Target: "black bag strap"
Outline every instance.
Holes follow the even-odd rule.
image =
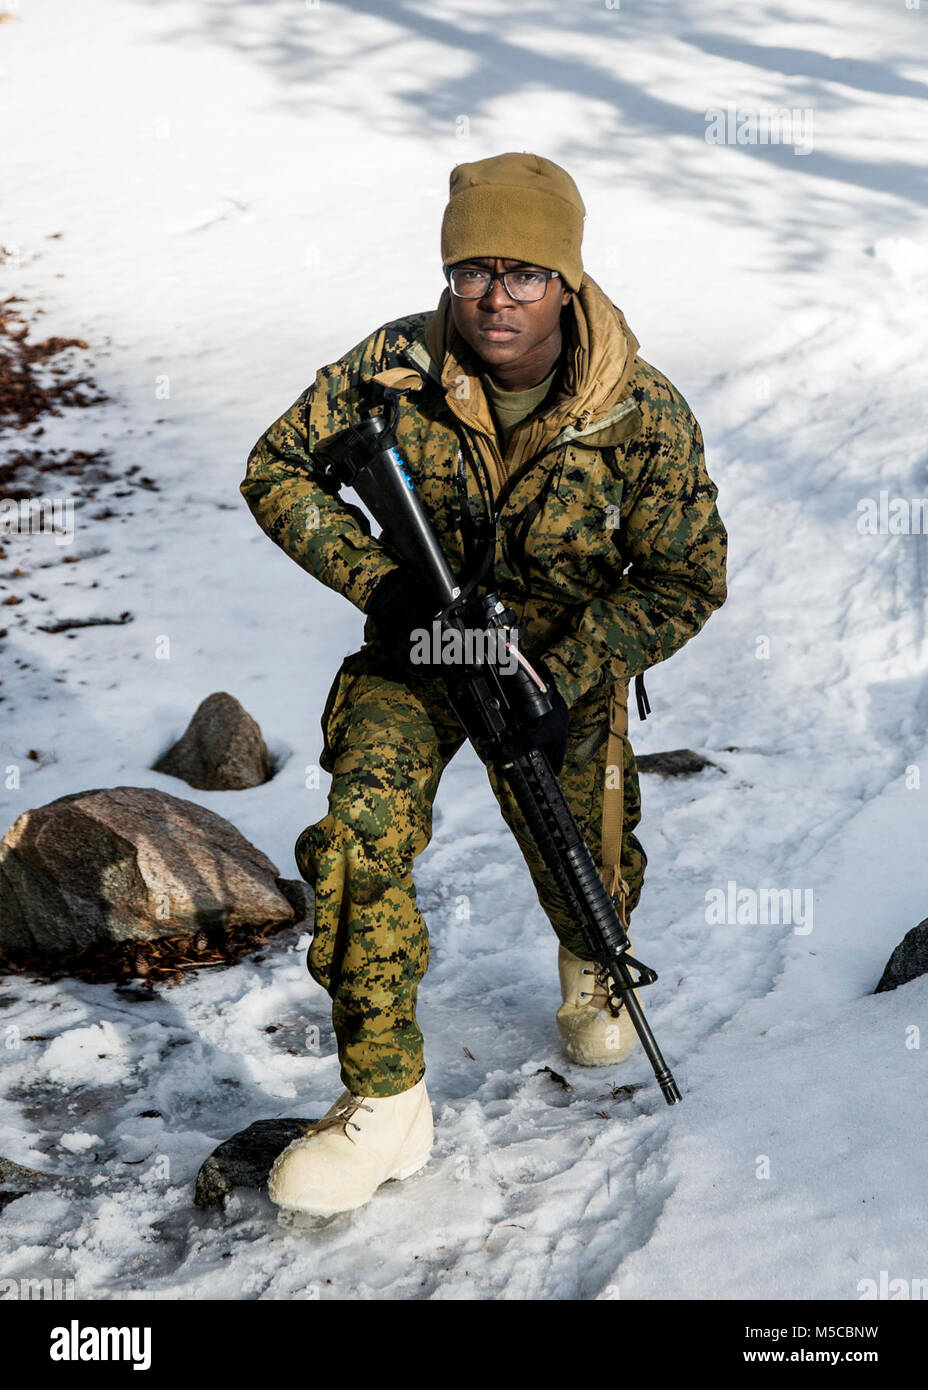
[[[644,682],[644,674],[640,673],[635,676],[635,689],[639,719],[644,721],[651,710]]]

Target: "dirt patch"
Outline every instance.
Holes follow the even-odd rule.
[[[105,448],[67,447],[60,428],[55,429],[56,445],[45,441],[47,423],[54,417],[67,418],[74,412],[105,406],[111,399],[95,382],[90,364],[91,345],[82,337],[42,336],[36,327],[44,310],[13,293],[0,301],[0,501],[5,519],[0,531],[0,619],[9,614],[19,627],[57,634],[82,627],[132,621],[129,613],[107,614],[76,620],[54,611],[56,603],[28,586],[35,567],[46,570],[50,563],[76,564],[82,556],[58,552],[54,561],[38,562],[32,553],[12,569],[1,564],[11,558],[18,538],[39,530],[61,530],[64,517],[73,517],[74,504],[83,502],[81,523],[119,521],[132,514],[125,500],[137,496],[139,491],[158,492],[158,482],[142,473],[140,464],[117,468]],[[0,245],[0,264],[21,262],[21,252]],[[7,631],[0,620],[0,651]],[[97,509],[90,511],[85,504],[96,499]],[[49,607],[37,612],[35,605],[48,603]]]
[[[60,361],[61,354],[71,349],[89,350],[87,342],[78,338],[51,337],[37,342],[29,340],[30,321],[17,306],[26,303],[18,296],[12,295],[0,302],[0,417],[16,421],[16,429],[24,429],[45,414],[61,415],[64,408],[81,408],[106,402],[108,397],[95,386],[86,371],[75,373],[70,363]],[[6,259],[9,253],[0,247],[0,258]]]
[[[0,956],[0,975],[27,974],[49,980],[72,977],[92,983],[139,983],[132,997],[143,998],[150,995],[154,986],[180,983],[190,971],[207,967],[228,966],[258,950],[281,932],[305,931],[305,924],[276,923],[233,933],[223,928],[201,931],[194,938],[175,937],[143,942],[135,941],[107,944],[51,959],[42,955]]]
[[[118,471],[103,448],[92,450],[35,444],[45,433],[44,419],[106,404],[111,398],[95,383],[84,355],[92,350],[82,337],[35,337],[36,323],[44,311],[39,307],[30,308],[20,296],[9,295],[0,304],[0,498],[27,499],[41,495],[47,486],[45,475],[56,474],[68,478],[67,492],[75,498],[94,498],[100,487],[112,483],[122,484],[122,490],[109,494],[114,498],[130,497],[135,489],[158,491],[158,482],[140,473],[139,464]],[[16,258],[8,248],[0,245],[0,264]],[[105,520],[119,513],[107,508],[92,519]],[[29,447],[23,445],[22,434],[29,429]]]

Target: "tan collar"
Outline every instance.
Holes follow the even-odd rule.
[[[481,367],[452,321],[450,292],[446,287],[421,339],[412,342],[404,353],[408,360],[443,386],[448,407],[480,438],[481,450],[490,467],[497,492],[532,457],[555,443],[606,430],[634,409],[634,403],[624,396],[635,367],[638,342],[621,313],[592,278],[584,274],[579,291],[572,296],[573,326],[567,348],[564,384],[545,410],[531,420],[528,429],[517,431],[517,451],[502,462],[494,420],[480,380]],[[400,390],[417,389],[423,379],[401,367],[380,373],[374,380]],[[609,442],[604,434],[596,442]]]

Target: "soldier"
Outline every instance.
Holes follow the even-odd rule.
[[[688,642],[725,598],[726,536],[704,461],[700,428],[685,400],[665,377],[641,358],[623,315],[581,266],[584,205],[568,172],[534,154],[510,153],[454,167],[440,234],[446,285],[436,309],[389,322],[327,367],[256,443],[240,488],[261,528],[301,566],[367,614],[362,648],[344,659],[324,704],[321,764],[332,777],[327,816],[301,833],[294,849],[300,872],[315,889],[315,922],[307,969],[331,996],[344,1092],[324,1117],[275,1159],[268,1192],[281,1208],[325,1215],[360,1207],[388,1179],[406,1177],[426,1164],[433,1140],[415,995],[428,964],[428,935],[411,880],[413,862],[430,841],[432,804],[442,772],[465,738],[444,697],[441,675],[413,660],[413,635],[432,621],[420,591],[359,509],[340,500],[317,463],[327,439],[374,413],[388,414],[412,480],[459,583],[476,571],[516,613],[523,644],[554,693],[552,713],[526,731],[524,746],[545,749],[616,904],[629,915],[638,903],[647,858],[636,836],[641,803],[625,713],[629,680]],[[556,1016],[567,1055],[578,1064],[616,1064],[638,1041],[624,1009],[614,1018],[600,979],[502,776],[487,767],[500,810],[526,857],[541,904],[557,935],[562,1004]],[[482,522],[488,502],[498,519],[496,548],[487,555]]]

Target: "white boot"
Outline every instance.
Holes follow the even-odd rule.
[[[275,1204],[287,1210],[325,1216],[361,1207],[385,1180],[406,1178],[426,1165],[433,1142],[433,1119],[423,1077],[411,1090],[389,1097],[364,1097],[345,1091],[320,1122],[316,1121],[304,1136],[291,1142],[275,1159],[268,1180],[268,1194]]]
[[[624,1007],[616,1018],[607,1006],[606,986],[597,977],[596,963],[582,961],[559,943],[558,964],[563,1002],[556,1015],[565,1053],[571,1061],[581,1065],[596,1066],[614,1065],[623,1061],[633,1049],[639,1039]],[[635,991],[635,997],[640,1000],[640,991]]]

